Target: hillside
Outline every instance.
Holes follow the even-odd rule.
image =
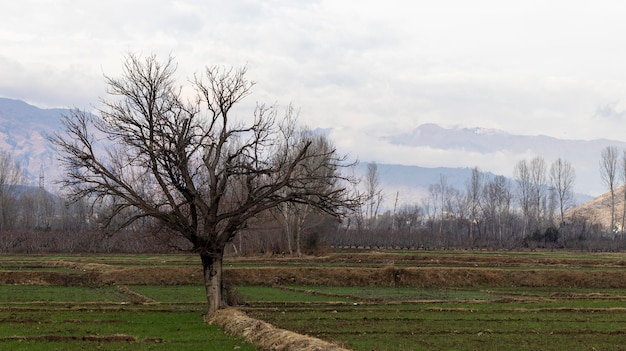
[[[30,181],[30,185],[37,185],[41,170],[45,172],[46,188],[52,187],[54,180],[59,178],[62,171],[58,165],[55,149],[47,139],[47,136],[59,131],[61,126],[60,117],[68,113],[68,109],[41,109],[19,100],[0,98],[0,150],[10,152],[20,163]]]
[[[566,212],[566,217],[586,217],[591,224],[599,224],[606,228],[610,228],[611,218],[611,199],[610,192],[607,192],[593,199],[571,209]],[[624,199],[626,191],[626,186],[623,186],[615,190],[615,225],[617,231],[621,231],[622,225],[621,221],[624,207]]]

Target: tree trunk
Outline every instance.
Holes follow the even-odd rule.
[[[301,229],[300,225],[296,225],[296,226],[294,229],[295,233],[296,247],[297,256],[300,257],[302,256],[301,245]]]
[[[211,255],[207,253],[201,253],[200,255],[203,267],[203,272],[208,308],[208,315],[210,315],[221,308],[226,307],[226,304],[223,298],[222,271],[223,254],[215,254]]]

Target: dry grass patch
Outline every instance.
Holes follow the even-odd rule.
[[[349,351],[349,350],[328,342],[319,339],[277,328],[268,323],[249,317],[239,310],[230,308],[219,310],[207,319],[209,323],[221,326],[227,333],[244,338],[247,341],[254,344],[262,350],[273,351]]]
[[[180,285],[203,284],[203,279],[201,267],[172,266],[168,267],[163,267],[154,266],[150,267],[132,267],[112,269],[100,273],[100,282],[103,284],[128,284],[151,285]]]

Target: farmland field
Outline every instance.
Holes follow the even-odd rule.
[[[110,282],[104,283],[98,280],[103,272],[127,267],[140,268],[147,265],[153,267],[163,266],[174,267],[186,264],[188,257],[165,256],[161,257],[123,256],[64,257],[58,256],[2,256],[0,260],[0,276],[2,280],[0,287],[0,349],[5,350],[225,350],[257,350],[254,346],[234,337],[225,335],[219,327],[206,325],[203,318],[206,309],[200,285],[180,286],[189,295],[173,298],[172,286],[138,286],[138,291],[160,291],[152,300],[126,286]]]
[[[228,285],[234,286],[241,311],[280,327],[323,339],[353,350],[622,350],[626,344],[626,254],[571,252],[433,252],[421,251],[373,252],[356,250],[329,254],[323,257],[290,258],[265,256],[261,257],[229,258],[226,262],[225,275]],[[26,350],[83,349],[124,350],[197,350],[254,350],[253,346],[237,338],[224,335],[216,326],[209,326],[202,320],[205,307],[199,260],[192,255],[102,256],[2,256],[0,262],[0,349]]]

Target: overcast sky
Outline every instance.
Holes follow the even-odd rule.
[[[406,161],[411,152],[375,144],[376,137],[407,132],[426,122],[448,126],[497,128],[512,133],[575,139],[606,138],[626,141],[626,2],[605,0],[583,1],[530,0],[524,1],[479,0],[403,1],[310,1],[288,0],[178,1],[110,0],[106,1],[24,0],[0,3],[0,96],[20,99],[44,107],[91,107],[104,95],[103,74],[117,76],[124,53],[155,54],[165,58],[171,53],[178,61],[181,83],[207,65],[248,66],[249,77],[258,83],[248,102],[292,103],[299,108],[301,121],[314,128],[333,128],[334,142],[360,159],[420,165],[420,160]],[[425,161],[425,166],[437,166],[436,160]]]

